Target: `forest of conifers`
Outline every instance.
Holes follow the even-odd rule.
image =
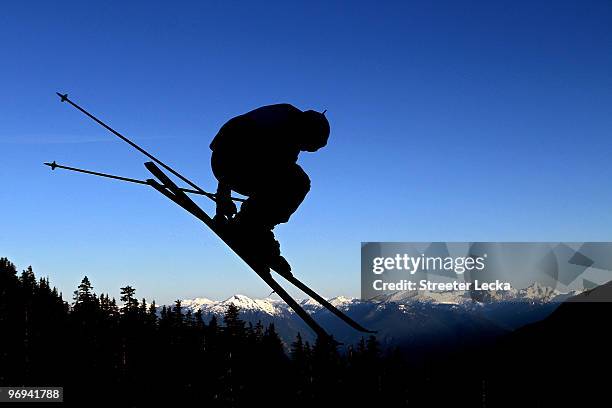
[[[397,355],[382,352],[376,338],[370,337],[353,346],[344,346],[342,351],[327,341],[303,342],[299,334],[292,344],[283,345],[273,325],[247,324],[241,320],[238,308],[230,305],[222,319],[205,322],[200,313],[182,312],[179,300],[173,307],[156,308],[155,303],[137,299],[134,287],[121,287],[120,305],[106,294],[96,294],[89,279],[85,276],[68,303],[46,278],[37,278],[30,267],[20,273],[7,258],[0,259],[0,386],[63,386],[65,402],[102,401],[129,406],[142,406],[164,401],[174,404],[178,401],[203,402],[203,406],[308,405],[319,402],[376,401],[388,400],[405,401],[406,380],[400,371],[405,368]]]

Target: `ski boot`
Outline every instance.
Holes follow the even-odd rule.
[[[268,267],[284,277],[292,276],[291,271],[291,267],[285,258],[281,255],[279,242],[275,238],[272,230],[268,229],[263,226],[244,221],[239,215],[229,221],[226,227],[227,235],[232,244],[235,245],[239,252],[254,260]]]
[[[273,248],[272,255],[268,262],[269,267],[280,275],[284,277],[292,277],[291,267],[287,260],[281,255],[279,242],[275,239],[273,234],[270,229],[269,233]]]

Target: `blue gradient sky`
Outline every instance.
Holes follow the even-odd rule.
[[[296,273],[324,295],[359,295],[359,241],[518,240],[573,241],[612,240],[612,132],[612,2],[488,2],[311,2],[300,5],[293,2],[109,2],[103,6],[84,2],[23,2],[4,3],[0,19],[2,45],[0,119],[0,256],[8,256],[22,269],[31,263],[39,275],[47,275],[67,296],[87,273],[97,290],[117,296],[120,285],[135,285],[139,296],[165,303],[178,298],[201,296],[220,299],[236,293],[265,297],[270,290],[198,222],[151,189],[57,171],[54,175],[40,163],[48,160],[135,177],[147,177],[143,157],[57,99],[54,91],[62,91],[208,189],[216,185],[209,169],[209,143],[219,126],[231,117],[263,104],[289,102],[303,109],[327,109],[333,132],[328,147],[317,154],[303,154],[299,161],[312,178],[313,190],[291,222],[276,229]]]

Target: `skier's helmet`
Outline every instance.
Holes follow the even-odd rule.
[[[313,110],[308,110],[303,112],[303,137],[302,150],[312,152],[314,152],[326,145],[330,134],[330,125],[325,115],[325,111],[321,113]]]

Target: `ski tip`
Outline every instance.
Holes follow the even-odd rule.
[[[358,324],[350,324],[354,329],[362,333],[372,334],[376,334],[379,332],[376,330],[370,330]]]
[[[319,333],[317,336],[317,340],[320,341],[324,342],[324,344],[334,347],[344,346],[344,343],[337,340],[331,335],[327,333],[323,332],[324,333]]]
[[[52,170],[56,170],[54,169],[58,166],[56,162],[57,161],[54,161],[50,163],[48,162],[44,162],[43,164],[48,166],[51,167]]]
[[[62,94],[58,92],[55,93],[62,99],[59,101],[64,102],[68,100],[68,94],[66,93],[67,94]]]
[[[334,339],[331,335],[329,341],[331,342],[330,344],[335,347],[339,347],[344,345],[344,343]]]

